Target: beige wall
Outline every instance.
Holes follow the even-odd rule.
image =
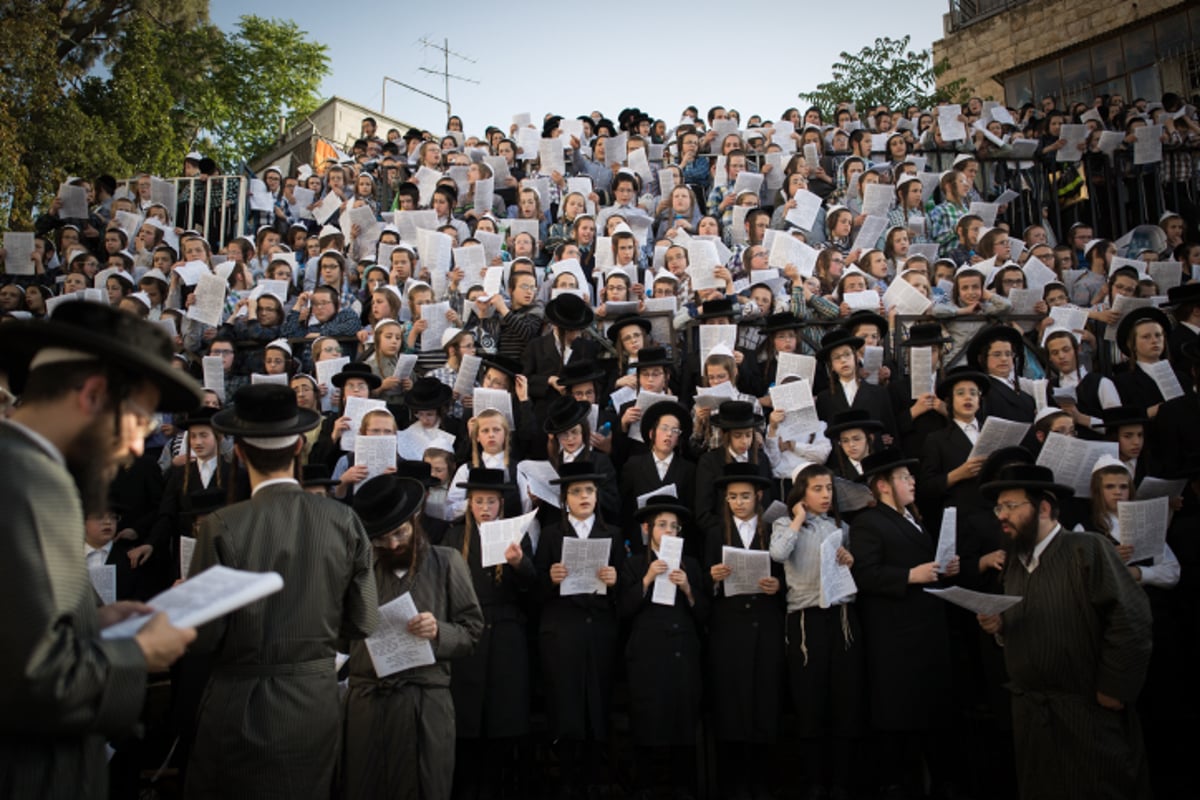
[[[1089,0],[1034,0],[984,20],[933,43],[934,62],[947,58],[951,68],[939,78],[939,86],[961,77],[972,94],[999,100],[1004,95],[1003,76],[1016,68],[1069,49],[1074,45],[1100,37],[1174,7],[1184,7],[1188,0],[1147,0],[1116,2]]]

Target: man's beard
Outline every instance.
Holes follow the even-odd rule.
[[[1008,538],[1005,547],[1007,554],[1006,564],[1015,556],[1027,560],[1031,558],[1037,543],[1038,529],[1037,516],[1030,515],[1028,519],[1020,525],[1016,525],[1010,520],[1009,524],[1015,528],[1015,535]]]
[[[412,564],[412,547],[410,542],[410,545],[392,550],[376,549],[375,554],[377,563],[386,570],[391,571],[399,569],[410,569]]]
[[[109,489],[118,469],[127,459],[115,460],[112,456],[114,445],[114,417],[110,414],[102,414],[94,420],[70,442],[63,453],[68,469],[76,484],[85,516],[100,513],[107,510]]]

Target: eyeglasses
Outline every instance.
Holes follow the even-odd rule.
[[[978,389],[970,388],[966,388],[964,389],[955,389],[953,392],[953,396],[958,397],[978,397],[982,394]]]
[[[665,520],[656,520],[653,526],[654,528],[668,531],[674,533],[678,533],[682,528],[678,523]]]
[[[590,486],[574,486],[568,489],[567,494],[569,496],[576,497],[591,496],[596,493],[596,487],[588,485]]]
[[[1004,360],[1008,360],[1014,357],[1013,351],[994,351],[988,353],[986,357]]]
[[[321,307],[326,306],[333,305],[333,301],[329,300],[313,300],[310,304],[314,307]]]
[[[217,356],[234,355],[235,350],[231,349],[210,349],[210,356]]]
[[[531,284],[523,283],[516,286],[515,285],[515,289],[521,291],[536,291],[536,284]]]
[[[1021,502],[1015,502],[1000,503],[993,507],[993,512],[996,517],[1000,517],[1010,514],[1017,509],[1025,505],[1031,505],[1029,499]]]
[[[682,429],[677,427],[665,425],[660,425],[655,428],[656,430],[661,433],[673,436],[678,436],[682,434]]]

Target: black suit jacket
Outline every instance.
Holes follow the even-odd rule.
[[[815,397],[815,405],[820,419],[830,424],[835,414],[851,409],[868,411],[870,418],[882,422],[883,428],[882,433],[896,439],[900,433],[887,390],[881,386],[860,382],[852,405],[848,404],[840,380],[823,391]]]
[[[534,401],[536,410],[540,416],[547,404],[557,396],[557,392],[550,388],[548,381],[550,377],[558,375],[563,367],[562,357],[558,349],[554,333],[550,332],[537,337],[526,346],[522,356],[522,369],[528,380],[530,398]],[[595,361],[599,355],[597,344],[585,334],[574,341],[571,347],[571,361]]]
[[[1032,396],[1014,389],[1010,383],[991,377],[989,391],[983,396],[981,404],[981,415],[984,419],[994,416],[1017,422],[1033,423],[1036,416],[1036,402]]]
[[[645,453],[632,457],[623,466],[620,477],[620,493],[622,497],[621,521],[623,534],[630,544],[631,551],[636,554],[644,551],[641,530],[634,517],[637,497],[669,485],[674,485],[680,504],[689,508],[693,506],[696,466],[676,451],[664,479],[660,479],[651,453]],[[697,541],[691,549],[687,546],[699,537],[694,536],[685,541],[685,551],[690,555],[698,555],[701,550]]]

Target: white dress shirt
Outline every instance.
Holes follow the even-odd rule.
[[[1024,556],[1020,556],[1020,560],[1028,573],[1033,573],[1037,568],[1039,564],[1041,555],[1062,528],[1061,525],[1056,525],[1054,529],[1040,542],[1036,545],[1031,556],[1027,558]]]
[[[858,383],[857,379],[853,379],[850,381],[844,381],[839,379],[842,388],[846,398],[847,405],[852,405],[856,396],[858,388]]]
[[[658,476],[660,480],[664,480],[673,460],[673,452],[664,459],[659,459],[655,454],[653,457]]]
[[[977,442],[979,434],[979,425],[973,420],[969,422],[964,422],[956,418],[954,422],[967,437],[973,445]]]
[[[572,516],[568,516],[568,520],[579,539],[588,539],[594,524],[595,518],[594,514],[584,520],[580,520]]]
[[[758,517],[757,515],[748,520],[736,520],[736,528],[744,548],[749,549],[757,532],[758,522]]]

